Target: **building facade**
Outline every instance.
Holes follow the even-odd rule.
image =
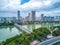
[[[20,17],[20,11],[18,9],[17,13],[18,17],[18,23],[20,23],[21,22]]]
[[[30,12],[32,13],[32,22],[35,22],[35,16],[36,12],[34,11]]]

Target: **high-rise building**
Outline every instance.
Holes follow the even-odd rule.
[[[35,13],[37,12],[33,11],[32,12],[32,22],[36,21],[35,20]]]
[[[27,15],[26,19],[29,23],[32,19],[32,17],[31,13],[28,13],[28,17]]]
[[[44,14],[41,14],[41,21],[44,21]]]
[[[31,19],[32,16],[30,12],[28,15],[28,20],[29,22],[33,19]]]
[[[18,22],[19,24],[21,20],[20,19],[20,13],[19,9],[17,13],[18,15]]]
[[[44,14],[41,14],[42,19],[44,16]]]

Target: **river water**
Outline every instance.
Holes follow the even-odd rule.
[[[14,27],[10,26],[9,27],[5,26],[6,27],[2,26],[4,27],[0,27],[0,42],[5,41],[5,40],[15,36],[18,35],[20,35],[21,31],[17,29],[17,28],[13,26]]]

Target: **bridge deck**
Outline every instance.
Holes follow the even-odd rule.
[[[16,24],[13,24],[22,30],[28,33],[31,33],[32,31],[32,30],[25,28],[20,25]]]

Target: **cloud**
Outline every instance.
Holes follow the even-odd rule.
[[[17,10],[26,11],[34,10],[39,11],[46,10],[44,11],[49,10],[47,11],[52,10],[56,8],[59,8],[60,7],[59,4],[60,6],[60,1],[58,0],[29,0],[31,1],[27,0],[28,2],[25,1],[26,2],[25,4],[24,2],[24,0],[23,2],[21,2],[22,0],[1,0],[0,3],[1,3],[0,6],[0,10],[10,10],[8,11],[15,10],[13,11]],[[19,4],[22,3],[24,4],[21,5]],[[2,4],[2,2],[3,2],[3,3]]]
[[[0,10],[8,10],[17,9],[19,6],[21,2],[21,0],[1,0],[0,3]]]
[[[25,10],[41,10],[39,11],[44,10],[46,11],[47,10],[54,10],[55,8],[59,8],[60,7],[59,4],[60,6],[60,1],[56,0],[30,0],[30,2],[28,2],[20,6],[20,9]]]
[[[11,12],[15,13],[13,12],[19,10],[24,12],[23,16],[25,14],[27,14],[25,13],[33,10],[40,12],[39,14],[43,12],[43,13],[47,14],[47,13],[52,15],[53,14],[55,13],[56,15],[59,14],[60,14],[59,11],[60,13],[60,0],[32,0],[25,2],[23,1],[22,3],[21,0],[1,0],[0,3],[0,13],[1,11],[6,13],[6,12],[10,13],[9,12],[13,13]],[[20,4],[23,3],[22,5]]]
[[[31,10],[32,9],[33,10],[38,9],[42,9],[43,8],[51,5],[51,1],[46,0],[48,1],[43,1],[31,0],[30,2],[26,3],[25,4],[20,6],[21,9],[27,10]]]

